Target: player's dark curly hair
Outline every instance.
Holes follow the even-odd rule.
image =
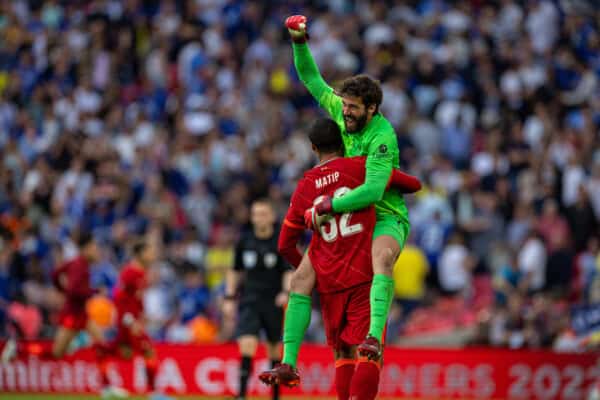
[[[383,95],[380,83],[376,80],[364,74],[361,74],[345,79],[342,83],[341,87],[337,93],[341,96],[348,96],[360,98],[365,106],[365,108],[375,104],[376,108],[375,112],[377,112],[382,101]]]
[[[140,257],[149,245],[150,244],[147,239],[138,239],[133,243],[132,248],[132,252],[134,256],[139,257]]]
[[[326,118],[318,118],[311,126],[308,133],[309,139],[320,153],[336,153],[343,154],[343,143],[339,126],[332,119]]]
[[[74,241],[80,249],[84,248],[95,240],[95,238],[91,231],[85,230],[84,230],[77,232],[77,233],[74,237]]]

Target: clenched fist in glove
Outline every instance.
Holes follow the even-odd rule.
[[[285,25],[291,35],[292,39],[295,43],[304,43],[308,39],[308,35],[306,31],[307,25],[307,18],[302,15],[294,15],[289,17],[285,21]]]
[[[305,210],[304,216],[305,226],[309,229],[313,230],[318,231],[323,222],[330,218],[333,213],[332,202],[332,198],[329,196],[321,196],[321,197],[314,206],[309,209]]]

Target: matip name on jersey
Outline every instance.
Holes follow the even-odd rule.
[[[340,175],[339,171],[335,171],[335,172],[322,177],[316,179],[315,182],[316,189],[320,189],[327,185],[328,185],[332,183],[338,182]]]

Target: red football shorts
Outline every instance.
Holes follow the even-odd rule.
[[[128,347],[135,353],[142,354],[149,351],[153,349],[151,340],[144,331],[139,334],[135,334],[126,326],[122,325],[118,325],[116,335],[113,344],[116,348],[124,347]]]
[[[78,331],[86,329],[88,318],[87,314],[86,309],[76,310],[68,306],[64,306],[61,310],[58,315],[58,321],[59,325],[67,329]]]
[[[339,349],[344,345],[357,345],[363,342],[368,333],[370,317],[370,294],[371,282],[367,282],[342,291],[331,293],[320,294],[320,299],[322,315],[327,338],[328,345],[335,349]]]

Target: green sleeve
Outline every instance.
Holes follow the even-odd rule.
[[[381,134],[376,136],[369,145],[366,163],[366,171],[365,182],[361,185],[348,192],[339,198],[333,199],[332,205],[335,212],[349,212],[362,209],[381,200],[383,196],[392,171],[394,155],[393,150],[397,148],[397,144],[395,134]]]
[[[338,119],[342,119],[342,102],[340,97],[334,94],[333,90],[323,79],[308,47],[306,43],[299,44],[293,43],[294,64],[299,77],[310,93],[316,99],[320,106],[326,110],[334,120],[339,123]]]

